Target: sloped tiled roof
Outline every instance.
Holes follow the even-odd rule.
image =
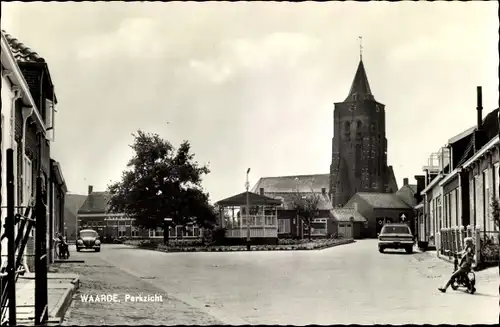
[[[45,60],[36,52],[20,41],[16,38],[9,34],[4,30],[2,30],[2,34],[3,33],[9,45],[14,56],[18,62],[32,62],[45,63]]]
[[[397,196],[402,200],[409,205],[413,207],[417,204],[416,200],[415,195],[417,192],[417,185],[409,184],[410,185],[405,185],[400,188],[396,193]]]
[[[260,178],[256,185],[252,188],[251,192],[260,193],[260,188],[264,188],[264,193],[276,193],[297,192],[297,187],[299,192],[311,192],[311,186],[313,191],[320,193],[324,187],[328,193],[329,187],[329,174],[316,174],[312,175],[298,175],[290,176],[268,177]]]
[[[73,194],[66,194],[65,199],[65,207],[68,211],[74,215],[76,215],[79,210],[82,206],[87,198],[87,195]]]
[[[356,193],[371,206],[374,208],[402,209],[407,209],[412,207],[407,204],[394,193],[370,193],[360,192]]]
[[[216,205],[227,206],[238,206],[246,204],[247,193],[249,197],[249,202],[253,205],[280,205],[283,203],[279,200],[275,199],[265,196],[251,192],[244,192],[239,194],[238,194],[222,200],[216,202]]]
[[[265,193],[265,195],[272,198],[279,199],[283,201],[283,209],[290,210],[294,209],[293,204],[296,197],[296,193],[286,192],[281,193]],[[330,210],[333,208],[331,202],[327,194],[316,193],[319,197],[318,210]],[[310,196],[314,194],[310,192],[302,192],[301,195],[304,196]]]
[[[92,192],[86,199],[84,203],[78,211],[78,214],[103,213],[106,213],[108,209],[108,204],[110,197],[107,192]]]
[[[360,222],[365,222],[367,221],[365,217],[363,216],[358,212],[352,208],[338,208],[331,210],[332,217],[337,221],[340,222],[347,222],[351,221]]]

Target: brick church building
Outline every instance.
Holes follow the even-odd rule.
[[[418,190],[417,185],[410,185],[406,177],[402,189],[398,190],[393,168],[387,164],[387,145],[385,119],[385,106],[373,97],[362,58],[361,57],[347,98],[342,102],[334,103],[332,151],[332,159],[329,173],[324,174],[268,177],[261,177],[251,191],[270,197],[280,199],[284,202],[278,213],[278,237],[295,237],[301,234],[299,224],[292,202],[297,193],[306,196],[313,194],[320,195],[321,201],[319,216],[313,222],[314,227],[313,236],[326,236],[338,233],[348,237],[376,237],[379,221],[399,221],[403,212],[411,225],[413,221],[413,199]]]
[[[353,195],[359,192],[393,193],[398,190],[396,181],[392,166],[387,166],[387,145],[385,119],[385,106],[376,101],[371,91],[362,59],[361,58],[351,87],[348,96],[343,102],[335,103],[334,112],[334,136],[332,142],[332,160],[330,168],[330,194],[333,207],[340,207],[346,204]]]

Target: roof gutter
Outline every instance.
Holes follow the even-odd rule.
[[[499,136],[497,135],[492,139],[485,145],[474,155],[468,160],[463,164],[463,168],[467,168],[470,166],[486,153],[488,151],[496,145],[500,143]]]
[[[424,195],[435,186],[438,182],[444,178],[444,176],[443,174],[439,174],[438,176],[431,181],[427,187],[422,190],[420,194],[423,195]]]
[[[462,168],[460,167],[452,171],[450,174],[446,175],[439,184],[439,186],[443,186],[444,185],[451,179],[456,176],[461,172],[462,172]]]

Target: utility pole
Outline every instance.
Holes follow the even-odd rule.
[[[247,240],[246,238],[247,244],[247,250],[249,251],[251,250],[250,241],[250,221],[249,212],[250,208],[249,193],[249,176],[250,168],[248,168],[246,174],[246,181],[245,185],[246,189],[246,206],[247,226]]]

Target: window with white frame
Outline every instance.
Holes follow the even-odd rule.
[[[500,165],[498,162],[494,164],[493,174],[493,178],[494,184],[493,182],[494,188],[492,194],[494,194],[497,199],[500,198],[499,195],[500,182],[499,169]]]
[[[176,226],[176,233],[177,237],[185,236],[184,235],[184,233],[183,226]]]
[[[176,228],[171,226],[169,226],[169,237],[176,237]]]
[[[131,236],[134,237],[138,237],[139,235],[139,231],[137,227],[133,226],[131,228]]]
[[[198,226],[194,226],[193,229],[193,233],[195,237],[199,237],[200,235],[200,228]]]
[[[25,154],[24,159],[25,162],[24,167],[23,177],[24,179],[23,200],[24,204],[28,205],[31,199],[33,192],[32,193],[33,177],[33,168],[32,161]]]
[[[14,201],[16,206],[19,206],[19,195],[23,195],[19,193],[18,182],[18,168],[17,170],[18,164],[17,166],[18,160],[18,144],[15,140],[13,144],[14,159],[13,157],[14,175],[14,189],[16,190],[14,193],[14,197],[15,197]]]
[[[483,223],[483,204],[484,206],[483,199],[483,191],[481,183],[481,174],[475,176],[475,206],[476,210],[475,215],[474,226],[478,225],[480,226],[484,226]]]
[[[152,238],[159,237],[163,237],[163,230],[160,228],[156,228],[158,229],[150,229],[149,232],[149,237]]]
[[[291,229],[290,224],[290,219],[278,219],[278,233],[282,234],[286,233],[290,233]]]
[[[490,169],[485,169],[483,172],[483,188],[484,194],[483,198],[484,204],[484,214],[483,212],[484,226],[485,230],[489,231],[493,231],[494,229],[494,222],[491,216],[491,203],[490,198],[491,194],[489,180],[489,175],[491,171]]]

